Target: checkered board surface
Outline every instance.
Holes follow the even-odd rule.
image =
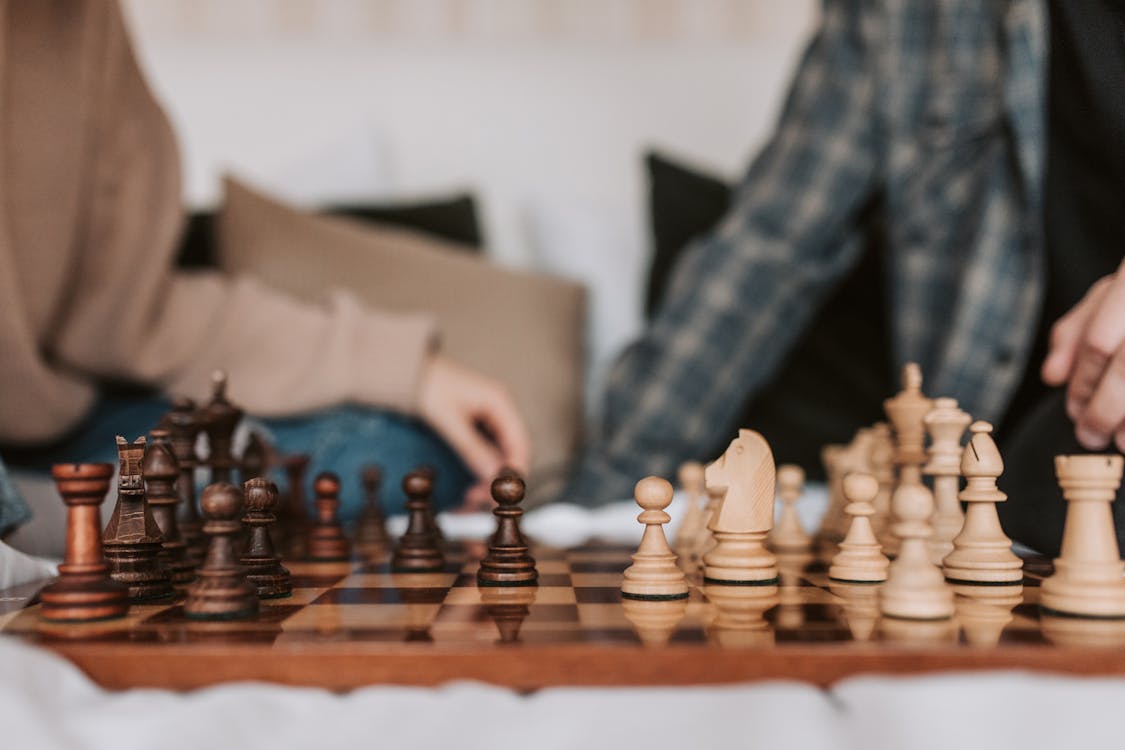
[[[394,574],[385,558],[344,563],[287,563],[295,583],[292,597],[263,601],[260,614],[249,621],[204,623],[186,619],[179,603],[134,605],[125,620],[83,625],[48,625],[39,621],[33,588],[0,592],[0,631],[57,650],[106,685],[157,684],[184,688],[234,679],[259,679],[342,688],[381,682],[434,684],[451,679],[481,679],[526,688],[555,684],[668,684],[790,677],[827,684],[843,676],[870,671],[904,672],[987,667],[1125,673],[1123,623],[1043,617],[1038,608],[1038,584],[1051,568],[1045,559],[1027,559],[1023,587],[958,588],[956,618],[941,622],[894,621],[878,616],[878,586],[837,584],[827,578],[825,561],[812,556],[781,556],[781,584],[775,587],[710,586],[693,573],[690,599],[674,603],[622,601],[621,575],[630,562],[631,548],[594,544],[566,549],[534,547],[540,579],[538,587],[477,587],[476,572],[483,544],[449,544],[445,569],[438,573]],[[162,655],[169,657],[167,674],[152,674]],[[148,673],[129,665],[147,662]]]

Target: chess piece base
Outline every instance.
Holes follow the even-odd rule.
[[[534,559],[529,555],[527,546],[494,546],[489,547],[487,556],[481,561],[477,577],[479,586],[537,586],[538,576]]]
[[[243,557],[240,561],[247,571],[245,578],[255,589],[259,599],[285,598],[291,596],[293,587],[290,572],[281,565],[279,559],[269,557],[265,558]]]
[[[776,556],[767,550],[763,543],[766,537],[766,532],[715,532],[716,546],[703,557],[704,579],[707,584],[744,586],[764,586],[779,583],[779,573]]]
[[[350,547],[347,539],[343,534],[341,529],[333,527],[314,527],[310,533],[307,545],[307,560],[314,562],[342,562],[350,559]]]
[[[424,535],[422,539],[416,542],[404,538],[392,557],[391,566],[393,572],[440,572],[444,566],[444,557],[439,549],[432,547],[428,535]]]
[[[189,592],[182,609],[186,618],[201,620],[231,620],[242,619],[254,616],[258,611],[259,603],[254,587],[240,575],[239,570],[201,571],[199,579]]]
[[[129,599],[134,602],[153,601],[162,601],[173,597],[175,592],[167,571],[160,568],[157,561],[161,546],[160,542],[139,544],[109,543],[104,545],[105,557],[111,579],[127,587]]]
[[[1097,576],[1090,581],[1089,563],[1083,565],[1083,577],[1079,580],[1072,571],[1072,566],[1062,559],[1055,561],[1056,572],[1041,583],[1040,605],[1043,609],[1056,614],[1098,619],[1125,619],[1125,578],[1121,577],[1121,563],[1113,563],[1103,566],[1104,570],[1093,571]]]
[[[126,587],[113,581],[97,576],[90,578],[73,578],[69,580],[59,579],[40,590],[41,618],[51,622],[93,622],[121,618],[127,613],[129,604]]]

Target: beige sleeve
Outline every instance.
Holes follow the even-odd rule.
[[[94,124],[83,224],[71,282],[46,348],[55,362],[85,375],[153,383],[171,392],[199,397],[206,394],[211,370],[221,368],[229,372],[230,396],[252,413],[266,415],[291,414],[351,401],[406,412],[413,411],[420,370],[435,341],[434,323],[427,316],[382,314],[366,308],[350,297],[339,293],[322,306],[299,302],[250,279],[228,279],[216,272],[193,274],[171,270],[181,219],[178,155],[172,132],[138,69],[119,11],[111,2],[105,14]]]

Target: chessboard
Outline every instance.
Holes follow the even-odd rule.
[[[257,616],[237,621],[197,621],[183,616],[182,595],[166,604],[134,604],[125,619],[81,624],[47,623],[40,618],[35,585],[0,592],[0,633],[56,651],[106,688],[154,687],[187,689],[238,681],[259,681],[342,690],[376,684],[435,685],[454,680],[475,680],[522,690],[558,686],[690,685],[773,679],[799,680],[826,686],[848,676],[867,673],[914,674],[950,670],[1021,669],[1063,673],[1125,675],[1125,622],[1053,616],[1038,607],[1039,582],[1051,571],[1046,558],[1025,558],[1023,586],[957,586],[955,618],[936,621],[898,620],[879,616],[879,585],[839,584],[829,580],[825,555],[780,554],[780,583],[760,586],[712,585],[692,570],[690,597],[676,601],[622,600],[620,586],[634,548],[595,543],[564,549],[533,545],[540,579],[537,586],[480,587],[475,573],[486,550],[484,542],[445,542],[446,564],[440,573],[394,573],[385,553],[343,563],[289,563],[294,585],[291,597],[263,600]]]

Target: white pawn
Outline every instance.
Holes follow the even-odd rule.
[[[934,407],[923,420],[931,437],[928,463],[924,468],[924,473],[933,477],[933,490],[935,509],[931,522],[934,533],[929,542],[932,560],[938,564],[953,550],[953,540],[961,531],[965,519],[958,496],[960,482],[962,453],[961,440],[965,429],[971,421],[971,417],[958,407],[957,400],[950,398],[937,398],[934,402]]]
[[[832,560],[829,572],[830,579],[843,582],[874,583],[885,581],[890,561],[883,553],[871,527],[870,518],[875,512],[872,503],[879,491],[879,483],[871,474],[853,473],[844,478],[843,491],[849,502],[844,511],[853,518],[847,534],[840,546],[840,550]]]
[[[1022,560],[1011,551],[1011,540],[1003,533],[995,504],[1007,500],[1007,495],[997,488],[997,481],[1003,470],[1003,462],[995,442],[991,437],[992,425],[983,421],[976,421],[970,428],[972,435],[962,454],[960,470],[967,480],[966,488],[958,496],[968,507],[962,531],[953,539],[953,550],[943,559],[943,569],[946,580],[955,583],[976,583],[994,585],[1022,585]]]
[[[777,551],[804,551],[811,548],[813,541],[803,528],[796,510],[796,502],[801,496],[805,479],[805,472],[798,466],[791,464],[785,464],[777,468],[776,478],[781,509],[777,524],[770,533],[769,540],[770,547]]]
[[[680,523],[676,531],[674,544],[677,552],[686,562],[691,562],[699,536],[706,531],[706,512],[702,503],[706,494],[703,464],[691,460],[682,464],[679,469],[678,476],[679,484],[684,493],[685,509]]]
[[[663,531],[663,525],[671,520],[665,510],[672,502],[674,490],[671,484],[663,478],[650,476],[637,483],[634,493],[637,504],[643,509],[636,519],[646,526],[638,550],[632,557],[634,564],[625,570],[621,596],[628,599],[651,600],[666,600],[688,598],[689,587],[683,572],[676,564],[677,557],[671,549]]]
[[[1120,558],[1111,506],[1122,478],[1123,460],[1120,455],[1075,455],[1055,457],[1056,472],[1067,506],[1060,557],[1055,560],[1055,573],[1042,582],[1040,603],[1043,608],[1060,614],[1101,618],[1125,618],[1125,565]]]
[[[880,610],[884,615],[894,618],[922,620],[937,620],[951,617],[954,612],[954,598],[951,590],[946,584],[941,570],[930,561],[927,541],[933,532],[928,522],[934,508],[930,490],[920,483],[908,483],[899,485],[891,499],[895,521],[892,530],[897,538],[901,540],[898,555],[888,568],[888,578],[881,591]]]

